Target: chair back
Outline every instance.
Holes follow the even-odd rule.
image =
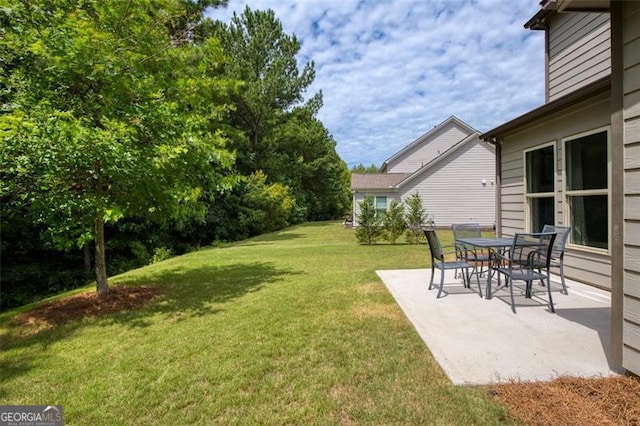
[[[553,247],[551,257],[557,259],[563,257],[568,239],[570,230],[570,227],[548,225],[544,225],[542,232],[545,233],[551,233],[555,232],[557,235]]]
[[[442,247],[439,238],[434,228],[423,228],[424,234],[428,242],[432,260],[435,259],[442,260],[443,256]]]
[[[548,268],[550,264],[554,242],[557,234],[554,232],[549,232],[545,233],[516,233],[514,239],[511,250],[511,259],[510,266],[517,265],[522,268],[529,269]]]
[[[454,241],[462,238],[481,238],[481,228],[479,223],[457,223],[452,225],[452,229],[454,236]]]

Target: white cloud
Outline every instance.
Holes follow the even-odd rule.
[[[295,34],[303,45],[298,58],[301,65],[309,61],[315,61],[316,78],[308,94],[323,90],[324,106],[318,115],[337,142],[338,153],[350,166],[359,163],[379,165],[400,149],[453,114],[480,131],[485,131],[544,103],[544,35],[524,29],[523,25],[539,8],[537,0],[475,0],[469,1],[425,0],[379,1],[332,0],[261,0],[237,1],[231,0],[228,9],[211,11],[212,18],[228,22],[234,10],[240,14],[247,4],[254,10],[273,9],[287,34]]]

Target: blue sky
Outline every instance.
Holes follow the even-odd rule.
[[[253,10],[273,9],[287,34],[295,34],[302,45],[298,58],[299,64],[315,61],[316,78],[307,95],[323,90],[324,105],[318,116],[337,142],[337,151],[350,167],[359,163],[379,165],[399,150],[453,114],[480,132],[486,131],[544,103],[544,33],[524,29],[523,24],[539,10],[538,0],[479,0],[475,1],[433,0],[360,1],[348,0],[230,0],[227,8],[212,11],[210,17],[228,22],[233,12],[241,13],[247,4]]]

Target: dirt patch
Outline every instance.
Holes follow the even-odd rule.
[[[58,325],[81,318],[102,316],[122,311],[139,309],[160,294],[160,289],[156,287],[145,286],[133,287],[118,286],[110,288],[109,293],[104,299],[98,299],[94,291],[82,293],[42,305],[29,312],[21,314],[15,317],[14,321],[19,324],[32,326],[38,329]]]
[[[588,379],[581,378],[561,377],[550,382],[540,382],[528,383],[514,382],[492,386],[489,391],[508,408],[511,415],[530,425],[640,425],[640,378],[633,376],[615,376],[617,377]]]

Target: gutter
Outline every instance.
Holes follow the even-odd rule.
[[[482,140],[489,142],[500,140],[503,135],[518,128],[553,114],[562,110],[569,106],[579,103],[599,94],[609,92],[611,88],[611,76],[607,75],[569,94],[534,109],[499,126],[484,133],[479,136]]]

